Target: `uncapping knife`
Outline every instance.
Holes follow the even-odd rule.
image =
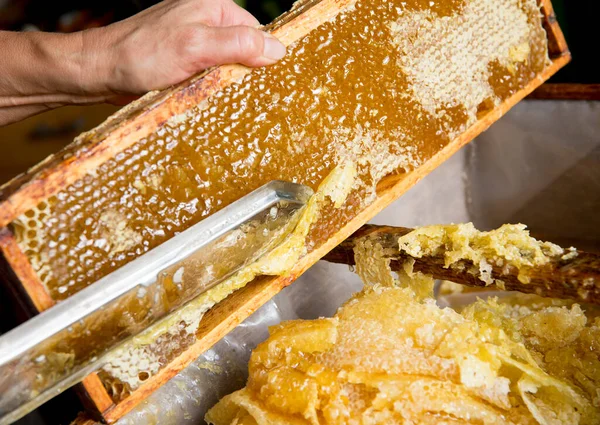
[[[0,337],[0,425],[11,423],[81,380],[88,374],[101,367],[114,349],[162,319],[167,318],[191,301],[283,242],[295,226],[304,206],[312,194],[312,190],[306,186],[280,181],[274,181],[243,197],[74,295],[36,316]]]

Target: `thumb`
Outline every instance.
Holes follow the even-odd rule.
[[[206,66],[225,64],[238,63],[254,67],[270,65],[276,62],[285,56],[286,52],[285,46],[274,37],[267,33],[247,26],[232,26],[228,27],[206,27],[207,35],[206,43],[202,46],[198,46],[202,49],[203,62],[209,62]]]

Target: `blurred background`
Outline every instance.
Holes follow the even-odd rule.
[[[597,211],[599,201],[591,188],[592,184],[581,185],[582,178],[566,178],[568,170],[575,170],[597,185],[597,171],[599,154],[596,148],[596,126],[581,133],[587,122],[600,124],[598,104],[576,103],[538,103],[531,101],[522,104],[506,119],[496,126],[497,130],[483,134],[482,139],[501,139],[512,146],[508,152],[519,152],[523,158],[522,146],[538,146],[534,153],[537,158],[540,152],[557,152],[551,159],[565,164],[564,146],[553,150],[552,146],[564,143],[578,153],[590,151],[596,152],[581,159],[574,154],[572,163],[585,162],[585,167],[569,168],[560,176],[549,175],[548,180],[560,182],[561,194],[569,194],[570,198],[558,197],[556,190],[547,195],[553,206],[558,204],[553,200],[560,199],[567,210],[561,212],[561,216],[570,218],[567,222],[580,223],[579,217],[569,217],[573,205],[584,205],[572,199],[576,187],[583,191],[578,199],[586,199],[590,211]],[[0,128],[0,185],[70,143],[77,135],[98,125],[119,108],[109,104],[84,107],[67,107],[45,113],[11,125]],[[156,0],[90,0],[86,1],[64,0],[0,0],[0,30],[71,32],[109,24],[126,18],[156,3]],[[572,62],[551,79],[550,83],[600,84],[600,73],[595,65],[598,37],[595,26],[600,12],[600,3],[596,0],[552,0],[560,25],[564,32],[573,56]],[[476,154],[478,161],[471,161],[470,166],[473,170],[480,164],[488,164],[490,179],[504,190],[502,203],[516,199],[517,195],[506,191],[507,183],[498,180],[499,175],[523,181],[532,181],[531,176],[517,173],[534,172],[530,164],[520,163],[514,158],[505,163],[520,165],[507,172],[498,158],[507,152],[506,144],[495,143],[479,143],[460,154],[439,173],[452,171],[455,165],[458,171],[445,181],[459,182],[468,159]],[[74,392],[66,392],[24,419],[19,424],[51,425],[68,424],[83,407]],[[236,0],[239,4],[247,9],[263,23],[269,22],[292,6],[293,0]],[[513,216],[499,218],[488,226],[495,226],[505,221],[521,221],[529,223],[539,221],[556,208],[548,208],[536,197],[534,207],[524,201],[514,205],[529,205],[521,210],[515,207]],[[488,209],[481,207],[481,211],[472,208],[469,218],[477,221],[478,215],[489,221],[500,208],[491,201],[477,205],[491,205]],[[16,325],[13,315],[0,302],[0,334]],[[539,116],[557,116],[556,122],[572,123],[560,132],[550,127],[540,131],[546,121],[535,120]],[[435,198],[439,187],[434,183],[428,193],[424,182],[418,191],[411,192],[425,198],[430,191]],[[423,223],[410,223],[410,214],[403,216],[394,209],[394,217],[403,225]],[[554,215],[546,219],[549,228],[557,222]],[[382,216],[381,220],[392,225],[393,217]],[[545,194],[539,189],[546,186],[541,183],[535,189],[535,193]],[[526,191],[516,184],[509,187],[518,187],[519,196]],[[476,188],[471,188],[472,195],[481,198]],[[482,180],[482,170],[473,181]],[[592,235],[595,242],[599,241],[597,232]],[[535,176],[539,178],[541,172],[535,168]],[[439,221],[449,221],[448,217],[442,216]],[[462,217],[451,218],[456,221],[464,221]],[[555,135],[556,143],[550,143]],[[554,163],[546,158],[545,163]],[[0,301],[5,296],[0,292]],[[554,183],[550,188],[559,187]]]

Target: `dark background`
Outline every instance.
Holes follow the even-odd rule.
[[[156,0],[97,0],[93,1],[57,0],[0,0],[0,30],[26,31],[31,30],[70,32],[109,24],[132,15],[156,3]],[[600,15],[600,2],[596,0],[552,0],[561,28],[564,32],[573,57],[572,61],[549,81],[557,83],[600,83],[600,72],[595,65],[599,39],[597,26]],[[15,145],[23,148],[29,157],[13,169],[8,170],[8,165],[0,165],[7,169],[0,182],[36,163],[46,155],[57,150],[82,131],[93,127],[114,111],[108,107],[88,108],[86,113],[64,108],[61,116],[44,120],[33,118],[28,122],[15,124],[0,135],[1,139],[15,139]],[[19,422],[18,425],[68,425],[83,408],[74,392],[65,392]],[[292,6],[293,0],[237,0],[236,2],[250,11],[262,23],[266,24]],[[0,304],[0,335],[17,324]],[[5,295],[0,284],[0,300],[6,300]]]

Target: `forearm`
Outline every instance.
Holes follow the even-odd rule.
[[[105,79],[102,75],[105,68],[101,58],[89,32],[66,34],[43,33],[37,32],[20,33],[0,31],[0,44],[5,59],[0,64],[0,126],[46,110],[70,104],[87,104],[103,102],[112,95],[102,84]]]

